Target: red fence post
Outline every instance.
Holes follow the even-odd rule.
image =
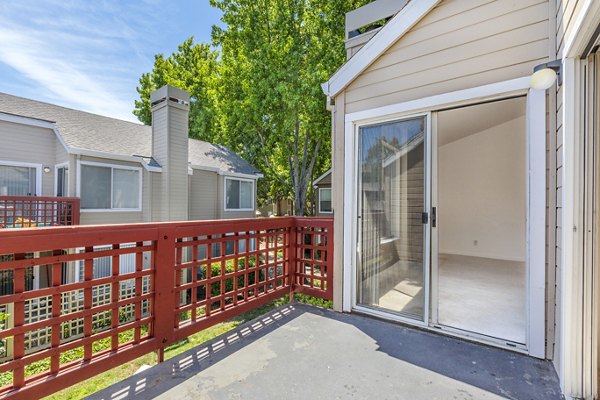
[[[79,225],[80,223],[80,199],[78,198],[72,198],[71,200],[72,204],[71,211],[72,212],[71,219],[71,224],[74,225]]]
[[[176,232],[175,228],[169,225],[164,228],[159,228],[159,233],[156,245],[154,284],[155,295],[154,298],[154,334],[161,346],[158,350],[158,354],[159,362],[164,361],[164,347],[173,341],[175,326],[175,313],[176,305],[174,302],[175,272],[174,268],[175,264]]]
[[[295,282],[296,282],[297,258],[298,247],[297,242],[297,219],[293,216],[290,221],[288,250],[288,263],[289,285],[290,289],[289,294],[289,300],[290,302],[294,300]]]
[[[327,286],[326,291],[328,297],[333,301],[334,263],[334,237],[333,218],[327,224],[327,249],[326,253],[327,261],[326,281]]]

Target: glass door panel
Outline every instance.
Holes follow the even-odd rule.
[[[426,194],[425,143],[426,121],[424,116],[400,121],[361,127],[359,131],[359,169],[358,173],[359,205],[357,271],[357,304],[421,320],[425,318],[426,291],[425,284],[425,266],[426,217],[423,213],[426,209]]]

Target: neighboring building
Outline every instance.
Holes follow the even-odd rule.
[[[336,235],[334,305],[337,310],[362,312],[552,360],[567,398],[596,398],[598,391],[600,293],[597,234],[599,133],[600,71],[600,2],[591,0],[473,1],[459,0],[378,0],[346,15],[347,61],[323,86],[333,118],[333,205]],[[534,67],[542,68],[550,77],[548,91],[529,87]],[[552,85],[552,68],[559,70],[559,79]],[[375,21],[388,21],[373,30]]]
[[[282,199],[274,200],[266,204],[259,209],[260,212],[263,217],[280,216],[289,216],[294,215],[293,201],[291,199],[283,198]]]
[[[189,93],[166,85],[151,95],[153,119],[153,127],[128,122],[0,93],[0,195],[76,196],[81,198],[81,224],[132,223],[138,222],[238,218],[253,218],[256,210],[256,182],[262,174],[226,147],[188,138],[188,125]]]
[[[330,216],[333,214],[332,199],[331,168],[322,175],[313,182],[313,184],[315,191],[316,207],[315,214],[318,216]]]

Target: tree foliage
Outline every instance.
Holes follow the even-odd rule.
[[[217,112],[215,97],[215,90],[218,77],[218,53],[208,44],[195,43],[192,36],[178,46],[178,50],[166,58],[161,54],[156,54],[152,72],[142,74],[137,89],[141,99],[135,101],[135,108],[133,112],[143,124],[151,125],[152,121],[150,98],[150,94],[157,89],[167,84],[186,90],[190,93],[190,137],[208,141],[212,141],[216,138]]]
[[[142,75],[138,89],[140,100],[136,102],[136,114],[143,123],[150,123],[149,95],[152,90],[167,83],[186,89],[192,94],[190,130],[192,136],[226,145],[263,171],[266,179],[259,181],[259,199],[293,198],[296,216],[305,213],[313,178],[330,167],[331,151],[331,134],[330,115],[326,108],[326,99],[320,87],[345,60],[344,39],[344,13],[370,1],[366,0],[210,0],[211,4],[222,11],[223,28],[215,26],[212,33],[214,51],[206,44],[194,44],[192,38],[186,41],[168,58],[158,54],[152,73]]]

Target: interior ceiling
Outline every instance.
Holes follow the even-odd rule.
[[[512,120],[525,115],[526,105],[526,101],[525,97],[515,98],[470,106],[449,110],[439,112],[437,117],[438,135],[438,141],[440,147],[450,143],[468,136]]]

